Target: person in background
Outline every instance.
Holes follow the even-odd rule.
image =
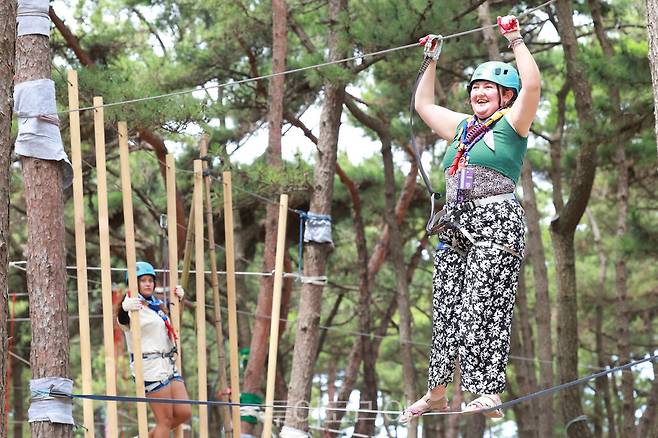
[[[134,376],[133,348],[129,325],[135,323],[133,311],[137,311],[141,332],[141,346],[143,361],[143,375],[146,397],[185,400],[189,399],[184,381],[175,365],[176,345],[175,341],[177,337],[168,316],[168,310],[162,301],[155,297],[156,273],[151,264],[141,261],[136,264],[138,287],[137,294],[125,296],[118,312],[118,322],[124,332],[131,360],[131,368]],[[157,425],[149,433],[149,438],[168,438],[171,431],[191,418],[191,404],[182,404],[150,403]],[[178,285],[174,293],[181,301],[184,296],[184,289]]]

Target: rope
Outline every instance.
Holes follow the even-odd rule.
[[[658,359],[658,354],[654,354],[642,359],[638,360],[619,366],[612,368],[578,379],[552,387],[532,393],[487,409],[482,410],[477,412],[485,413],[494,411],[499,409],[502,410],[529,400],[558,392],[587,382],[609,374],[631,368],[642,363],[652,361]],[[436,413],[432,412],[424,415],[441,415],[440,411]]]
[[[131,99],[103,104],[102,106],[90,106],[72,110],[59,111],[55,113],[37,114],[30,114],[18,113],[16,115],[22,118],[32,118],[51,115],[61,115],[76,112],[91,110],[98,108],[107,108],[121,105],[125,105],[194,93],[194,92],[225,88],[263,80],[324,67],[381,55],[419,46],[417,42],[409,44],[353,56],[333,61],[330,61],[270,74],[253,77],[235,81],[230,81],[219,84],[162,94]],[[444,36],[443,40],[451,39],[497,27],[497,24],[492,24]],[[557,0],[549,0],[549,1],[528,10],[518,16],[520,18],[549,5]]]
[[[284,278],[298,278],[303,282],[307,282],[315,284],[321,283],[326,284],[327,280],[327,276],[307,276],[309,277],[300,276],[299,273],[283,273]],[[270,277],[274,275],[274,271],[266,272],[236,271],[235,275],[252,276],[259,276]],[[27,261],[13,261],[9,263],[9,267],[15,268],[24,271],[28,270],[23,266],[27,264]],[[99,271],[103,268],[96,266],[87,266],[87,270],[92,271]],[[126,272],[128,268],[110,268],[110,271],[121,272]],[[168,274],[170,269],[153,269],[157,273],[163,273]],[[77,270],[77,265],[70,265],[65,267],[68,270]],[[226,275],[227,271],[217,271],[217,274]],[[189,270],[190,275],[196,273],[196,270]],[[207,270],[203,272],[208,275],[209,275],[213,272]],[[182,270],[178,270],[179,274],[183,272]]]
[[[332,411],[400,415],[400,410],[379,410],[355,408],[344,408],[325,406],[307,406],[302,404],[298,405],[237,403],[214,400],[200,400],[140,397],[130,396],[115,396],[88,394],[78,394],[61,392],[52,389],[47,391],[35,391],[35,395],[74,399],[88,399],[100,401],[140,402],[174,404],[209,405],[257,407],[264,408],[290,408],[313,411],[317,410]],[[453,415],[491,412],[498,409],[506,409],[514,405],[539,397],[558,392],[563,390],[609,374],[631,368],[642,363],[653,361],[658,358],[658,353],[638,360],[559,385],[529,394],[493,407],[475,412],[471,411],[466,412],[462,411],[429,412],[422,415]]]

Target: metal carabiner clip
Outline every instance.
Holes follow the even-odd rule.
[[[441,35],[430,34],[420,40],[420,43],[424,45],[424,56],[435,61],[439,59],[441,52],[443,44],[444,37]]]

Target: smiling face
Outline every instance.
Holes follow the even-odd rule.
[[[484,80],[477,81],[472,84],[470,94],[470,102],[474,113],[479,119],[483,120],[489,117],[500,108],[506,105],[513,98],[514,92],[508,89],[504,89],[503,94],[503,105],[500,104],[499,86],[495,83]]]
[[[151,297],[154,291],[155,287],[155,282],[154,278],[150,275],[143,275],[138,278],[138,285],[139,293],[145,298]]]

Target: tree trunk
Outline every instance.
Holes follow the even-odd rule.
[[[454,410],[460,410],[464,401],[464,394],[461,388],[461,370],[459,362],[458,360],[455,367],[454,382],[454,394],[453,399],[451,402],[451,408]],[[446,424],[446,438],[459,438],[459,416],[455,415],[451,415],[446,418],[443,417]]]
[[[593,138],[587,138],[579,147],[575,170],[570,188],[570,196],[564,207],[557,211],[556,217],[551,224],[551,232],[556,263],[558,294],[558,313],[557,317],[558,337],[557,342],[558,364],[558,374],[560,383],[578,379],[578,313],[574,248],[574,233],[589,199],[596,169],[596,144]],[[594,129],[591,90],[588,80],[578,59],[578,47],[573,20],[573,9],[571,0],[557,0],[556,5],[558,24],[558,31],[563,45],[567,74],[573,91],[576,110],[581,129],[586,130]],[[583,414],[579,388],[571,388],[560,393],[558,397],[564,425]],[[571,424],[567,432],[569,438],[589,438],[591,435],[586,422],[580,421]]]
[[[412,403],[418,398],[416,383],[416,372],[413,362],[412,335],[411,331],[412,319],[410,307],[408,285],[405,273],[403,240],[395,216],[395,179],[390,137],[381,137],[382,143],[382,154],[384,167],[385,201],[386,209],[385,218],[389,231],[389,252],[396,281],[397,300],[399,320],[400,348],[403,375],[402,380],[405,399]],[[417,437],[417,421],[412,420],[408,428],[408,437],[413,438]]]
[[[525,263],[523,263],[519,276],[519,282],[516,295],[516,306],[515,319],[512,326],[512,351],[523,357],[530,358],[535,357],[527,301],[527,291],[525,277]],[[518,425],[518,433],[520,438],[539,438],[537,424],[539,413],[537,400],[533,400],[528,403],[516,405],[514,410]],[[537,383],[533,363],[528,361],[516,361],[514,364],[516,379],[521,394],[529,394],[537,390]]]
[[[55,161],[48,161],[23,156],[22,160],[27,216],[28,241],[26,248],[28,289],[31,325],[31,362],[32,378],[56,377],[69,378],[68,314],[67,310],[63,198],[62,163]],[[25,35],[17,38],[16,47],[16,69],[15,84],[38,79],[51,79],[49,37],[42,35]],[[72,426],[41,421],[30,423],[32,436],[54,438],[72,436]]]
[[[485,433],[486,425],[486,418],[482,415],[473,415],[467,417],[463,435],[464,438],[483,438]]]
[[[24,383],[22,379],[23,375],[23,364],[15,358],[11,358],[11,362],[12,371],[11,378],[12,392],[13,422],[13,438],[23,438],[23,431],[26,418],[25,417],[24,392],[23,387]],[[0,432],[1,437],[2,432]]]
[[[262,394],[261,386],[264,374],[267,368],[265,364],[268,351],[271,321],[266,315],[272,315],[272,301],[273,277],[262,277],[260,284],[260,289],[257,302],[256,313],[250,346],[250,354],[244,377],[244,393]],[[283,112],[283,103],[285,87],[285,76],[281,75],[270,78],[268,102],[268,139],[267,162],[273,168],[281,168],[281,144]],[[285,0],[272,0],[273,41],[272,66],[273,73],[283,72],[285,68],[285,62],[287,47],[287,13]],[[271,272],[274,268],[275,262],[279,209],[278,205],[268,204],[266,208],[265,233],[265,240],[263,260],[263,272]],[[246,433],[253,433],[255,425],[242,421],[242,430]],[[282,314],[283,319],[287,314]]]
[[[598,289],[600,296],[596,303],[595,314],[595,346],[597,357],[597,365],[600,369],[604,369],[610,360],[604,349],[603,324],[603,304],[606,294],[607,258],[605,250],[602,244],[601,237],[598,224],[588,208],[586,212],[590,223],[599,260],[599,268]],[[595,403],[594,434],[595,438],[601,438],[604,436],[603,431],[603,410],[601,404],[602,401],[606,411],[608,436],[610,438],[617,438],[614,412],[611,401],[609,387],[609,377],[605,376],[595,380],[596,394]]]
[[[310,400],[310,391],[312,383],[314,366],[313,359],[316,355],[323,286],[304,283],[300,295],[299,310],[288,396],[288,405],[293,406],[286,411],[285,426],[303,430],[307,429],[308,419],[306,410],[296,408],[297,405]],[[320,119],[320,132],[318,144],[318,155],[314,171],[314,181],[309,210],[316,214],[331,215],[331,204],[333,193],[333,181],[336,169],[337,144],[345,90],[345,83],[338,80],[327,80],[324,87],[325,96]],[[328,37],[329,60],[337,60],[345,57],[345,48],[339,44],[339,37],[343,27],[339,25],[340,15],[346,8],[346,0],[329,0],[328,7],[329,30]],[[324,276],[326,263],[331,247],[325,244],[311,244],[306,246],[303,262],[305,276]]]
[[[535,299],[536,339],[541,340],[538,344],[539,374],[539,387],[543,389],[553,386],[553,359],[551,321],[551,311],[552,305],[549,293],[547,268],[540,224],[540,215],[537,205],[532,177],[532,166],[527,158],[522,165],[521,181],[523,190],[523,204],[528,230],[527,245],[526,249],[527,257],[531,264],[533,272]],[[545,438],[552,438],[554,422],[553,411],[553,398],[549,396],[538,399],[538,436]]]
[[[638,436],[649,438],[658,438],[658,361],[652,361],[653,371],[653,380],[647,397],[646,408],[640,419],[639,431]],[[655,315],[650,312],[644,312],[644,333],[647,339],[652,339],[655,335],[652,325],[652,321]]]
[[[627,256],[624,252],[623,245],[618,245],[617,258],[615,265],[617,296],[618,303],[617,322],[619,329],[618,343],[619,359],[621,363],[627,363],[631,361],[630,350],[630,321],[627,297],[627,270],[625,260]],[[627,162],[624,142],[620,142],[617,151],[617,166],[619,170],[617,185],[617,241],[622,242],[626,239],[627,225],[629,178],[628,174],[630,163]],[[632,438],[636,436],[635,423],[635,413],[633,389],[633,371],[629,369],[622,371],[622,392],[623,396],[622,411],[623,424],[622,429],[624,437]],[[588,0],[594,24],[596,35],[605,56],[611,59],[614,57],[614,49],[605,32],[600,4],[598,0]],[[622,124],[624,119],[620,105],[620,97],[618,87],[611,87],[609,94],[612,106],[613,119]]]
[[[489,1],[484,0],[477,9],[479,24],[485,28],[482,31],[484,39],[484,42],[487,48],[489,60],[496,60],[500,61],[501,59],[500,53],[498,49],[498,44],[499,38],[496,29],[489,26],[492,24]]]
[[[13,85],[15,54],[16,30],[16,4],[15,0],[11,0],[0,3],[0,172],[0,345],[2,349],[0,360],[0,419],[0,438],[6,438],[7,431],[5,424],[7,409],[5,402],[8,390],[6,378],[8,366],[8,335],[7,331],[8,323],[8,297],[6,293],[8,287],[7,278],[9,237],[9,214],[10,176],[11,153],[13,149],[11,138],[11,129],[13,109]]]
[[[617,246],[615,266],[615,279],[617,302],[616,320],[617,326],[617,343],[619,354],[619,360],[622,364],[631,362],[630,345],[630,322],[627,282],[628,273],[626,265],[626,252],[624,247],[621,243],[627,239],[627,226],[629,179],[629,168],[631,164],[627,161],[624,144],[620,144],[617,150],[617,166],[618,170],[617,187],[617,222],[616,241],[620,243]],[[622,418],[623,422],[622,429],[622,437],[632,438],[636,437],[635,420],[635,407],[633,389],[634,383],[633,370],[627,369],[622,371]]]
[[[359,268],[359,300],[358,304],[359,332],[364,333],[371,333],[372,327],[371,311],[372,313],[371,291],[368,279],[368,258],[364,224],[362,214],[360,197],[356,186],[345,174],[340,173],[341,180],[348,189],[352,200],[352,209],[353,227],[355,234],[355,242],[357,249],[357,264]],[[363,381],[359,407],[377,411],[377,381],[375,371],[376,356],[372,339],[362,338],[359,343],[363,360]],[[359,412],[354,433],[374,436],[376,415]]]
[[[647,20],[647,30],[649,42],[649,57],[651,69],[652,82],[653,86],[655,122],[655,129],[657,140],[658,138],[658,0],[646,0]],[[657,153],[658,151],[658,141],[657,143]]]

